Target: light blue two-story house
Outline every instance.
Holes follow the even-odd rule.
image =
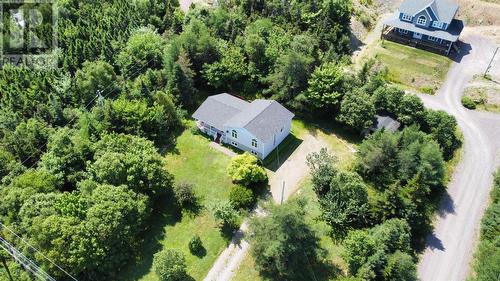
[[[457,42],[464,27],[463,21],[455,18],[459,8],[457,4],[449,0],[405,0],[391,18],[385,21],[382,33],[382,38],[401,43],[448,55],[452,49],[458,50],[457,46]]]

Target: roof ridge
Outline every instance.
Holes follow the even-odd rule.
[[[254,101],[261,100],[270,102],[257,114],[251,119],[247,122],[241,127],[244,127],[250,123],[254,120],[259,116],[264,113],[267,108],[274,102],[276,102],[275,100],[257,99],[253,101],[252,100],[252,104]],[[249,109],[248,107],[245,111]],[[242,112],[244,112],[243,110]]]
[[[213,95],[210,96],[206,99],[213,99],[213,100],[223,104],[239,111],[242,112],[239,107],[233,106],[232,104],[222,101],[224,100],[217,99],[217,97],[224,96],[228,96],[237,100],[245,103],[248,105],[250,105],[250,103],[249,102],[238,97],[230,94],[228,93],[219,93],[221,94]]]

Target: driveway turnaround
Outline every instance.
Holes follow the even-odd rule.
[[[500,115],[492,113],[471,111],[464,108],[460,102],[463,91],[468,82],[474,75],[483,73],[492,57],[496,47],[494,43],[474,34],[470,29],[463,33],[461,40],[465,43],[462,47],[462,56],[452,66],[442,87],[435,96],[420,95],[427,107],[444,110],[455,116],[464,136],[464,154],[447,188],[447,196],[443,199],[440,211],[435,222],[433,234],[427,238],[427,245],[417,269],[419,277],[422,281],[464,281],[468,275],[479,232],[480,221],[487,203],[492,184],[492,174],[498,166],[500,141]],[[492,72],[500,77],[500,59],[497,57],[493,64]]]

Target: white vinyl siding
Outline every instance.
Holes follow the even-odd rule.
[[[407,14],[402,14],[402,20],[411,21],[412,21],[412,16]]]
[[[418,17],[417,22],[418,25],[426,25],[427,19],[424,15],[422,15]]]
[[[433,21],[432,23],[432,27],[440,29],[443,29],[444,23],[442,22],[437,21]]]

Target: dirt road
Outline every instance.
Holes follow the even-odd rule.
[[[269,183],[272,196],[276,203],[280,203],[283,195],[283,202],[294,194],[299,186],[300,181],[306,177],[309,170],[306,163],[306,156],[312,152],[319,151],[321,147],[328,147],[327,143],[312,135],[307,135],[297,149],[293,153],[278,169],[271,178]],[[233,237],[229,246],[222,252],[203,281],[229,281],[233,276],[246,255],[250,248],[250,244],[244,239],[248,224],[245,222]],[[260,210],[256,210],[256,215],[263,215]],[[283,182],[285,182],[285,189],[283,189]]]
[[[464,135],[464,154],[461,162],[454,173],[453,177],[447,188],[448,194],[443,200],[440,212],[435,222],[434,233],[427,238],[427,247],[418,266],[418,277],[424,281],[461,281],[467,278],[477,239],[480,221],[488,200],[488,196],[492,183],[492,173],[498,165],[500,142],[500,115],[491,113],[470,111],[462,107],[460,98],[466,84],[474,75],[484,71],[495,50],[495,44],[467,30],[461,38],[467,44],[463,47],[465,54],[458,63],[453,63],[446,80],[442,87],[435,96],[421,95],[427,107],[444,110],[455,116]],[[494,61],[495,66],[492,71],[500,71],[500,58]]]

